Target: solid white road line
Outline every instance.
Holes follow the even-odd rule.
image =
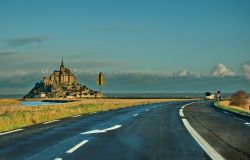
[[[198,133],[194,130],[186,119],[182,119],[183,122],[185,127],[186,127],[189,132],[202,148],[210,157],[211,159],[218,160],[224,160],[224,158],[216,151],[201,137]]]
[[[0,135],[4,135],[9,134],[15,132],[17,132],[25,129],[17,129],[15,130],[14,130],[6,132],[0,133]]]
[[[136,117],[134,116],[138,116],[138,114],[134,114],[133,116]]]
[[[179,115],[182,117],[184,117],[183,110],[184,109],[180,109],[179,111]]]
[[[48,124],[59,121],[60,120],[52,120],[54,121],[49,121],[42,124]]]
[[[72,117],[74,117],[74,118],[82,116],[80,115],[76,115]]]
[[[65,153],[72,153],[83,145],[87,143],[88,141],[89,140],[84,140],[78,144],[70,149],[71,150],[69,150]]]
[[[224,158],[216,151],[200,136],[198,132],[195,131],[195,130],[190,124],[187,120],[188,119],[182,119],[182,121],[184,125],[189,132],[192,136],[202,148],[210,157],[211,159],[216,160],[224,160]],[[188,104],[184,105],[186,106],[190,104]],[[191,104],[193,103],[189,103]],[[184,106],[183,108],[185,108]]]

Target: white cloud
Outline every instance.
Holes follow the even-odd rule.
[[[247,63],[242,66],[244,73],[245,77],[249,80],[250,80],[250,62]]]
[[[184,77],[190,74],[189,73],[187,70],[180,70],[182,71],[178,71],[176,74],[177,76]]]
[[[196,78],[201,77],[203,76],[203,74],[198,72],[193,72],[187,70],[187,69],[183,69],[185,70],[182,70],[175,72],[172,74],[173,76],[182,77],[198,77]]]
[[[159,77],[164,77],[168,78],[175,77],[193,77],[197,78],[205,76],[204,75],[204,74],[197,72],[193,72],[186,69],[182,70],[176,71],[175,72],[167,71],[126,71],[110,72],[105,73],[110,76],[126,75],[131,76],[137,77],[142,76]]]
[[[234,76],[235,74],[233,71],[228,68],[223,64],[219,64],[215,66],[211,73],[212,73],[213,76],[221,77],[230,76]]]

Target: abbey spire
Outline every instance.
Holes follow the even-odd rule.
[[[62,56],[61,67],[64,67],[63,58]]]
[[[60,71],[61,73],[65,71],[63,60],[63,56],[62,58],[61,64],[60,68]]]

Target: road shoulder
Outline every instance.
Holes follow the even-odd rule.
[[[250,140],[249,133],[250,135],[250,127],[246,125],[241,121],[232,117],[232,115],[228,115],[222,112],[217,111],[216,109],[211,106],[211,102],[198,102],[200,103],[195,103],[191,105],[187,105],[183,111],[185,117],[191,125],[205,140],[207,142],[219,153],[226,159],[248,159],[250,156],[250,148],[249,144]]]

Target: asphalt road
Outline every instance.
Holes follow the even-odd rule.
[[[169,159],[188,159],[192,160],[199,159],[211,159],[202,149],[189,133],[184,126],[179,115],[179,109],[186,102],[179,102],[177,103],[167,103],[146,105],[130,108],[98,113],[90,114],[82,116],[72,117],[50,123],[31,126],[18,131],[0,136],[0,159],[5,159],[9,160],[14,159],[22,160],[20,159],[59,160],[113,160],[134,160],[141,159],[145,160],[150,159],[164,160]]]
[[[250,160],[250,118],[244,116],[240,116],[224,110],[216,108],[212,103],[208,101],[203,102],[195,103],[184,108],[184,113],[185,117],[189,122],[194,129],[222,156],[226,159],[233,160]]]

